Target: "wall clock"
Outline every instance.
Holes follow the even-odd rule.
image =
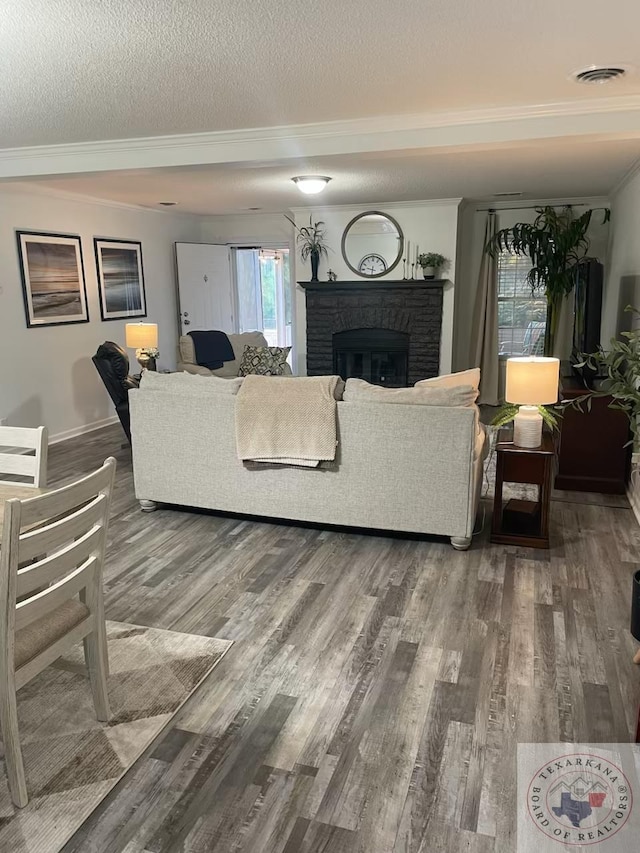
[[[369,276],[378,276],[387,271],[387,264],[385,260],[381,255],[374,253],[370,253],[363,257],[358,266],[358,270],[362,275]]]

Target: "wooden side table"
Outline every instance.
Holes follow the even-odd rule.
[[[496,447],[496,476],[494,506],[490,542],[549,549],[549,514],[551,493],[555,467],[555,444],[553,435],[544,432],[541,445],[537,448],[523,448],[513,444],[511,430],[500,430]],[[511,499],[503,506],[503,486],[504,482],[531,484],[538,486],[538,501]]]

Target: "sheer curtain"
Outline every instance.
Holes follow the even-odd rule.
[[[497,231],[496,212],[488,211],[476,297],[471,335],[470,364],[481,369],[480,394],[478,402],[489,405],[498,405],[499,401],[498,285],[497,270],[497,259],[487,254],[483,249]]]

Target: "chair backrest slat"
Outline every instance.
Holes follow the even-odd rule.
[[[80,508],[45,525],[21,534],[19,547],[20,561],[23,563],[38,557],[56,551],[65,546],[76,538],[81,536],[97,524],[104,524],[108,500],[105,494],[101,494]]]
[[[99,566],[98,558],[93,554],[86,561],[63,578],[35,595],[17,604],[15,619],[15,630],[20,630],[55,609],[74,596],[88,584],[95,581],[96,570]]]
[[[38,561],[18,570],[17,583],[17,597],[21,598],[54,582],[64,575],[78,567],[91,555],[98,555],[102,546],[103,534],[103,528],[96,525],[86,533],[59,551]]]
[[[34,450],[35,454],[30,454],[18,452],[0,452],[0,482],[2,482],[2,475],[18,475],[32,478],[34,487],[44,487],[46,483],[46,477],[48,442],[48,436],[46,427],[30,428],[0,426],[0,447],[21,450]]]
[[[43,495],[22,500],[21,519],[22,528],[38,524],[48,519],[65,514],[79,507],[99,494],[105,492],[110,489],[113,478],[113,473],[110,467],[106,464],[97,471],[75,482]]]
[[[0,558],[0,654],[12,654],[15,631],[46,615],[85,589],[88,599],[95,601],[95,590],[100,588],[110,505],[116,462],[110,457],[97,472],[63,488],[24,500],[13,499],[6,501]]]
[[[0,470],[3,474],[28,476],[35,477],[36,459],[34,455],[29,455],[22,453],[8,453],[0,452]]]

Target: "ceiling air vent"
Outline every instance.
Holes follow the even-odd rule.
[[[603,84],[623,77],[626,73],[626,68],[622,66],[592,66],[572,74],[574,78],[577,82],[588,84]]]
[[[494,198],[512,198],[521,197],[524,193],[521,191],[509,191],[505,192],[498,192],[494,193]]]

